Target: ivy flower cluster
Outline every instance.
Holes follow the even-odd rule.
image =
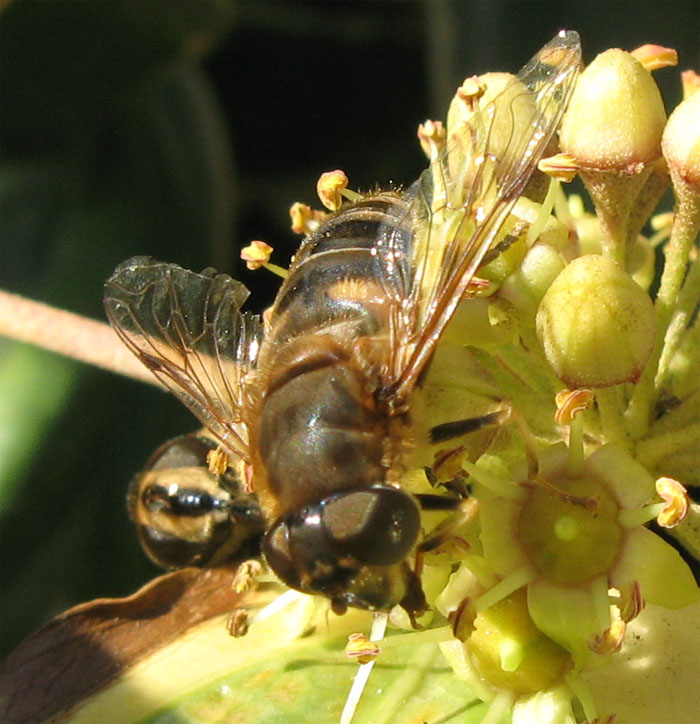
[[[419,621],[426,627],[444,625],[442,651],[458,676],[491,706],[483,724],[496,724],[509,709],[515,722],[563,723],[602,720],[617,713],[594,698],[587,676],[618,656],[646,603],[654,610],[686,608],[700,601],[696,579],[676,548],[698,557],[698,508],[688,491],[700,484],[700,258],[696,241],[700,224],[700,94],[697,74],[683,73],[684,99],[668,118],[651,70],[676,63],[675,52],[658,46],[646,46],[630,53],[615,48],[601,54],[582,72],[560,129],[558,152],[540,162],[539,178],[516,204],[501,234],[503,251],[478,272],[476,291],[461,304],[433,360],[424,386],[430,402],[425,413],[443,421],[469,410],[473,416],[506,407],[508,422],[465,438],[459,448],[430,449],[431,481],[419,470],[406,483],[416,493],[459,480],[470,493],[469,516],[422,562],[423,582],[432,610]],[[429,120],[418,129],[421,146],[431,161],[458,145],[449,143],[475,110],[513,78],[504,73],[467,79],[452,101],[445,124]],[[317,192],[331,212],[359,195],[348,190],[346,174],[337,171],[321,176]],[[297,232],[312,233],[326,214],[297,203],[291,208],[292,226]],[[589,212],[579,194],[566,196],[560,183],[580,178],[593,204]],[[669,185],[675,197],[675,212],[652,215]],[[451,233],[449,211],[442,209],[442,217],[433,222],[431,233]],[[395,626],[411,628],[401,610],[389,616]],[[437,525],[426,513],[424,528]]]

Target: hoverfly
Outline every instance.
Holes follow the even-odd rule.
[[[260,539],[263,532],[262,512],[253,495],[245,493],[243,466],[230,463],[219,473],[212,472],[208,461],[210,454],[217,450],[219,443],[205,430],[175,437],[159,446],[130,484],[127,497],[129,515],[135,524],[142,547],[151,560],[167,569],[221,564],[259,554]]]
[[[580,66],[580,43],[577,33],[563,31],[545,46],[494,100],[478,109],[414,184],[403,192],[377,192],[341,209],[304,240],[279,291],[264,329],[260,318],[240,310],[248,293],[241,283],[208,269],[200,274],[138,256],[120,265],[106,284],[105,305],[111,324],[139,359],[195,413],[224,447],[252,466],[252,485],[266,520],[263,555],[276,575],[291,588],[328,597],[335,612],[342,613],[348,606],[385,611],[399,604],[414,621],[427,607],[417,570],[409,564],[421,541],[420,508],[436,504],[411,493],[401,484],[414,447],[431,438],[417,413],[422,377],[457,306],[470,293],[476,272],[497,244],[509,214],[557,129]],[[465,427],[447,420],[439,436],[463,432]],[[520,104],[528,109],[526,123],[517,118]]]

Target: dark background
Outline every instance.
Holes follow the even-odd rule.
[[[700,5],[696,0],[669,2],[504,2],[499,0],[398,2],[78,2],[25,0],[8,4],[0,17],[0,287],[101,319],[101,286],[117,262],[142,252],[195,269],[213,265],[242,279],[253,291],[252,306],[260,310],[271,301],[277,282],[265,270],[251,274],[237,264],[238,248],[256,237],[275,246],[274,260],[285,266],[299,240],[288,228],[287,208],[296,199],[318,207],[314,188],[320,172],[340,167],[349,175],[352,189],[413,181],[425,164],[414,134],[417,124],[428,117],[443,118],[451,95],[464,76],[488,70],[517,70],[563,26],[581,32],[587,61],[608,47],[634,48],[648,41],[677,48],[683,68],[700,68]],[[131,476],[161,441],[197,426],[180,404],[154,389],[26,346],[0,340],[0,516],[2,653],[51,616],[83,600],[129,594],[157,572],[140,551],[124,510],[124,491]],[[669,109],[681,98],[677,69],[656,72]]]

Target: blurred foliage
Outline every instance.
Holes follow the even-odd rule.
[[[322,170],[343,167],[353,187],[411,183],[424,164],[414,134],[419,121],[444,114],[447,98],[464,75],[491,69],[517,69],[562,26],[580,30],[588,60],[603,48],[654,42],[678,48],[683,68],[699,65],[700,7],[695,0],[673,2],[440,2],[351,3],[196,0],[185,2],[88,2],[20,0],[5,7],[0,25],[0,138],[3,156],[0,171],[0,287],[101,319],[101,285],[115,265],[132,254],[144,253],[196,269],[211,265],[235,274],[254,290],[253,303],[259,310],[271,302],[276,284],[268,275],[236,269],[237,249],[251,238],[262,238],[276,246],[273,260],[285,265],[298,240],[288,231],[287,209],[294,200],[315,203],[315,181]],[[156,390],[19,345],[0,340],[0,525],[3,587],[2,646],[3,653],[44,620],[68,606],[95,597],[127,594],[154,574],[155,569],[141,556],[122,501],[128,480],[160,441],[196,426],[180,405]],[[666,69],[656,75],[668,100],[680,98],[677,70]]]

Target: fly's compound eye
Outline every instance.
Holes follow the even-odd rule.
[[[348,580],[354,577],[363,566],[375,566],[386,567],[403,562],[416,543],[420,528],[419,510],[412,497],[399,489],[383,486],[378,486],[340,493],[281,517],[271,528],[263,541],[263,551],[270,566],[281,579],[293,588],[330,595],[346,586]],[[356,601],[351,605],[362,605]]]
[[[324,501],[322,512],[322,521],[329,544],[338,556],[351,556],[366,565],[390,565],[404,560],[415,544],[421,526],[417,505],[408,494],[398,489],[387,487],[374,487],[332,496]]]

